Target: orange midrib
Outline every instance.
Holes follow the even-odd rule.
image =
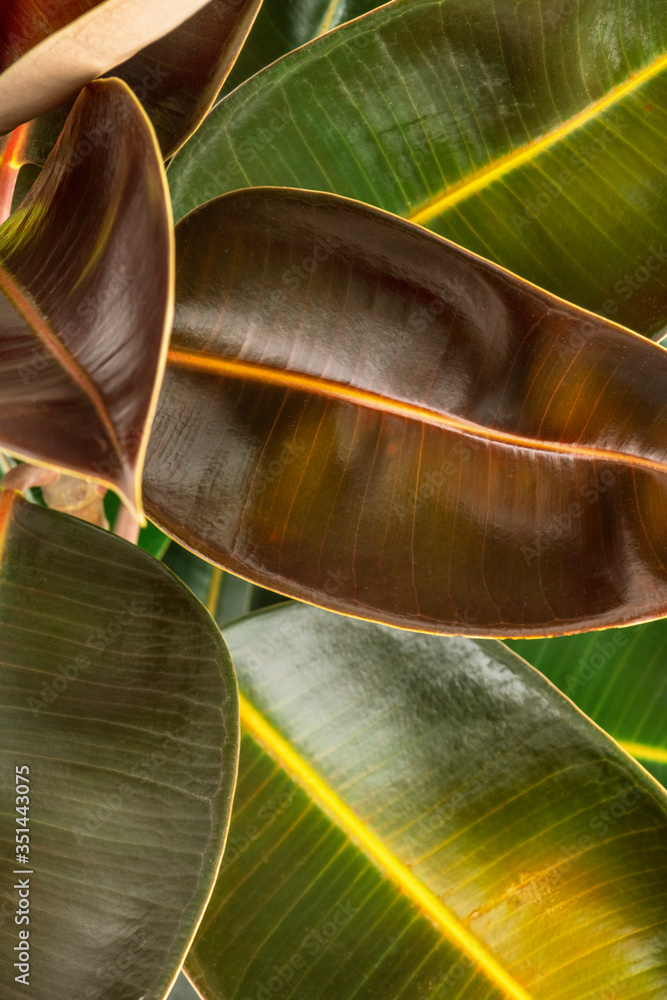
[[[416,421],[432,424],[452,431],[497,444],[536,451],[604,461],[613,461],[661,473],[667,472],[667,465],[654,460],[635,455],[583,445],[540,440],[484,427],[473,422],[408,402],[389,398],[376,393],[312,375],[278,369],[257,363],[217,357],[173,347],[168,352],[168,362],[178,367],[211,374],[255,381],[263,384],[308,392]]]

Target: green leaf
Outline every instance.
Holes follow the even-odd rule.
[[[665,723],[667,712],[667,620],[663,619],[634,627],[540,640],[508,640],[508,645],[543,673],[604,730],[640,761],[663,785],[667,786],[667,734]]]
[[[49,0],[13,0],[0,11],[0,132],[4,133],[57,106],[77,93],[81,87],[133,56],[142,49],[174,29],[207,4],[207,0],[69,0],[63,3]]]
[[[5,956],[0,975],[0,994],[14,997],[26,988],[13,964],[21,928],[29,931],[29,995],[37,1000],[72,998],[83,1000],[162,1000],[185,955],[215,879],[228,824],[238,755],[238,706],[235,679],[228,651],[209,616],[167,569],[135,547],[81,521],[26,502],[17,494],[0,490],[0,661],[0,752],[2,877],[0,894]],[[21,878],[29,878],[29,923],[15,924]],[[29,810],[24,816],[14,799],[18,793],[29,795]],[[17,850],[24,830],[28,831],[28,852]],[[16,768],[30,779],[17,788]]]
[[[667,462],[662,431],[667,370],[666,350],[531,286],[507,272],[401,219],[331,195],[257,188],[225,196],[190,214],[177,228],[177,303],[167,371],[151,435],[144,477],[145,509],[161,529],[213,562],[266,588],[347,614],[418,630],[486,636],[552,634],[658,617],[667,611],[667,581],[662,560]]]
[[[143,110],[121,81],[101,81],[87,87],[76,102],[67,126],[42,173],[12,217],[0,229],[0,447],[29,461],[82,475],[118,490],[128,505],[141,511],[141,475],[146,439],[162,378],[173,307],[173,261],[171,217],[161,158]]]
[[[293,1000],[367,1000],[385,996],[397,1000],[557,1000],[658,1000],[667,990],[664,947],[667,798],[661,787],[540,675],[500,643],[435,637],[406,633],[293,605],[232,624],[227,634],[239,676],[243,735],[240,773],[228,846],[215,890],[185,965],[205,1000]]]
[[[150,522],[145,525],[140,531],[137,545],[157,559],[162,559],[172,540]],[[107,518],[112,531],[120,509],[120,500],[116,494],[108,492],[104,498],[104,507]]]
[[[244,616],[251,612],[275,603],[285,603],[282,596],[252,584],[234,575],[226,573],[173,542],[163,561],[192,591],[207,608],[220,627],[224,627],[237,618]]]
[[[207,199],[236,188],[255,185],[291,186],[333,192],[367,202],[420,223],[565,298],[649,335],[667,323],[667,256],[663,244],[667,220],[667,175],[664,170],[667,6],[644,0],[619,5],[615,0],[489,2],[477,0],[398,0],[293,52],[246,83],[218,105],[172,165],[169,176],[177,219]]]
[[[264,0],[252,30],[226,83],[225,90],[230,91],[273,61],[324,33],[379,6],[378,0]]]

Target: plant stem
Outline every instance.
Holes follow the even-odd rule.
[[[18,127],[10,134],[0,155],[0,225],[10,216],[15,187],[19,171],[26,161],[23,156],[29,127],[29,123]]]
[[[121,504],[114,526],[113,533],[137,545],[140,527],[138,520],[132,512],[122,504]]]

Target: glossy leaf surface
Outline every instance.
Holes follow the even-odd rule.
[[[664,169],[667,6],[644,0],[618,5],[616,1],[510,0],[398,0],[319,39],[259,74],[221,102],[175,161],[169,174],[177,219],[206,200],[239,187],[267,184],[330,191],[364,201],[416,221],[567,299],[649,335],[667,323],[667,255],[663,243],[667,220],[667,175]]]
[[[230,5],[229,0],[213,0],[176,29],[142,50],[122,65],[114,67],[107,75],[119,78],[126,82],[142,105],[154,126],[164,159],[169,158],[192,133],[206,114],[241,48],[262,0],[245,0]],[[32,123],[26,147],[26,158],[35,164],[43,163],[54,145],[67,112],[67,106],[62,106],[41,116]]]
[[[436,1000],[590,1000],[594,997],[659,999],[667,987],[664,963],[666,797],[658,785],[538,674],[501,644],[405,633],[292,605],[237,622],[226,631],[239,676],[243,741],[234,816],[221,873],[185,966],[206,1000],[254,998],[277,994],[285,998]]]
[[[264,587],[345,613],[427,631],[489,635],[550,634],[660,616],[667,607],[667,571],[662,562],[667,479],[664,440],[667,351],[565,303],[420,228],[363,205],[326,195],[270,189],[232,194],[194,212],[177,226],[177,307],[167,372],[152,432],[144,480],[147,511],[160,527],[202,555]]]
[[[140,507],[140,484],[145,438],[162,376],[173,305],[173,275],[171,217],[159,151],[141,108],[125,85],[116,80],[92,83],[78,99],[67,126],[45,168],[14,215],[0,229],[0,440],[2,448],[28,460],[85,475],[120,491],[131,506]]]
[[[0,675],[0,774],[3,808],[0,816],[2,935],[8,957],[19,940],[17,878],[29,877],[30,984],[16,983],[11,961],[2,962],[1,996],[16,997],[21,990],[38,1000],[72,997],[94,1000],[161,1000],[176,974],[206,902],[217,871],[230,813],[238,753],[238,703],[233,670],[227,649],[210,617],[171,573],[140,550],[77,519],[29,503],[4,490],[0,494],[1,556]],[[28,851],[21,849],[24,813],[15,808],[16,767],[29,776]]]
[[[633,627],[543,640],[508,640],[508,645],[544,674],[604,730],[637,758],[667,788],[667,619]]]
[[[78,0],[64,3],[54,3],[43,0],[8,0],[0,14],[0,91],[0,133],[6,132],[44,112],[56,107],[90,81],[130,58],[142,49],[177,27],[207,4],[207,0]]]
[[[304,0],[264,0],[255,24],[227,82],[225,89],[229,91],[280,57],[345,22],[362,15],[380,5],[377,0]]]

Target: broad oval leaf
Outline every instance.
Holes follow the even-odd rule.
[[[341,612],[418,630],[481,635],[553,634],[657,617],[667,611],[667,569],[662,561],[667,460],[664,445],[667,350],[564,302],[418,227],[366,206],[328,195],[270,189],[229,194],[191,214],[177,226],[177,305],[168,368],[151,436],[144,480],[147,511],[161,528],[207,558],[263,586]]]
[[[402,1000],[593,1000],[658,1000],[667,990],[664,949],[667,796],[656,782],[534,670],[499,643],[417,635],[323,613],[313,608],[290,606],[240,620],[226,632],[240,679],[243,735],[240,772],[229,842],[214,892],[185,965],[205,1000],[264,1000],[272,996],[332,1000],[390,997]]]
[[[219,632],[203,608],[169,571],[138,548],[80,521],[29,503],[10,491],[0,491],[0,646],[2,698],[0,734],[2,881],[0,893],[5,960],[0,975],[0,994],[13,997],[24,991],[36,1000],[126,1000],[130,997],[162,1000],[178,971],[213,885],[227,830],[238,756],[238,700],[232,664]],[[28,981],[14,981],[25,970],[12,967],[21,929],[29,931]],[[20,896],[29,900],[29,923],[14,924]],[[29,796],[29,811],[18,809],[17,793]],[[28,878],[30,894],[18,893],[17,880]]]
[[[141,473],[147,433],[162,378],[173,307],[173,240],[169,202],[160,155],[144,112],[123,82],[103,80],[85,88],[44,170],[17,211],[0,229],[0,443],[5,450],[31,461],[87,476],[119,491],[128,505],[141,511]]]
[[[420,223],[569,300],[649,335],[667,323],[667,253],[663,242],[667,221],[667,177],[662,139],[667,131],[667,6],[644,0],[618,5],[616,0],[511,0],[398,0],[293,52],[246,83],[218,105],[173,164],[169,176],[176,218],[212,197],[243,186],[276,185],[328,191],[362,200]]]
[[[72,3],[55,3],[42,0],[9,0],[0,14],[0,71],[0,133],[6,132],[44,112],[56,107],[87,83],[133,56],[140,50],[174,29],[207,4],[210,0],[76,0]]]
[[[548,640],[508,640],[509,647],[521,655],[556,685],[604,730],[642,763],[667,788],[667,670],[667,620],[663,619],[630,628],[615,629],[572,636],[555,637]]]

